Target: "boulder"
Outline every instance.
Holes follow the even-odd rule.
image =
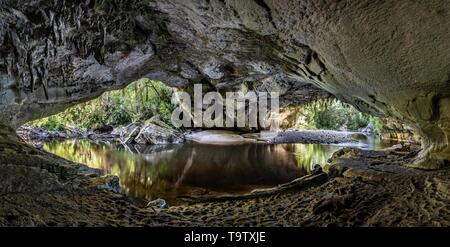
[[[125,128],[126,127],[116,127],[118,128],[114,128],[114,129],[111,133],[112,136],[115,136],[120,137],[120,136],[122,132]]]
[[[99,126],[93,129],[93,132],[97,134],[107,134],[111,133],[114,129],[111,125],[101,125],[103,126]]]
[[[208,130],[206,131],[202,131],[193,133],[186,136],[186,140],[188,140],[193,142],[202,144],[221,145],[228,145],[243,144],[246,140],[244,137],[235,133],[230,131],[212,130]]]
[[[34,143],[33,146],[37,149],[42,150],[44,146],[45,145],[41,142],[36,142],[38,143]]]
[[[370,135],[373,135],[375,133],[374,124],[372,121],[370,121],[367,126],[361,129],[360,128],[360,132]]]
[[[76,135],[72,136],[72,133],[65,130],[66,131],[50,131],[39,128],[35,128],[27,126],[23,126],[16,131],[17,135],[21,137],[23,140],[28,141],[38,141],[55,140],[59,140],[79,137]]]
[[[79,138],[83,138],[85,133],[81,129],[77,128],[66,127],[65,131],[64,131],[68,138],[74,138],[72,139]]]
[[[122,130],[120,134],[120,141],[125,144],[129,144],[133,143],[135,139],[139,134],[141,130],[142,126],[142,124],[140,123],[131,123]]]
[[[147,207],[155,207],[161,209],[167,208],[168,206],[165,200],[160,198],[157,199],[149,202],[148,201]]]
[[[184,141],[184,139],[181,133],[170,126],[163,122],[157,117],[153,117],[144,123],[144,127],[142,127],[140,133],[136,136],[135,141],[136,143],[145,145],[158,144],[167,144],[180,143]]]

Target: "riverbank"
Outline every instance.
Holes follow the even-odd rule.
[[[200,130],[196,131],[189,131],[182,133],[183,139],[206,144],[235,144],[257,142],[261,142],[274,144],[291,143],[303,143],[307,144],[312,143],[330,144],[356,142],[368,138],[365,134],[357,132],[336,131],[328,130],[289,130],[277,132],[263,131],[259,133],[247,133],[218,130]],[[55,140],[78,139],[103,140],[119,140],[122,132],[125,128],[117,128],[107,132],[101,133],[94,131],[84,131],[80,129],[75,129],[69,128],[62,131],[50,131],[42,129],[29,127],[22,127],[17,131],[17,135],[27,142],[42,142]]]
[[[450,170],[422,171],[405,167],[412,159],[417,152],[417,147],[404,146],[400,148],[382,151],[366,151],[349,148],[345,148],[335,153],[323,170],[325,179],[318,184],[310,184],[306,186],[295,186],[277,193],[250,198],[215,200],[211,202],[197,202],[189,201],[188,205],[171,207],[164,209],[147,208],[145,202],[134,200],[118,192],[118,180],[114,177],[103,177],[95,170],[80,164],[76,164],[45,152],[34,149],[18,140],[7,141],[0,141],[0,177],[0,226],[7,226],[450,226],[450,211],[447,206],[450,200]],[[13,172],[15,176],[7,176]]]
[[[315,143],[332,144],[341,143],[356,142],[360,140],[369,138],[365,134],[357,132],[338,131],[326,130],[288,130],[277,133],[277,135],[267,141],[273,143]]]
[[[67,128],[63,130],[59,131],[51,131],[39,128],[35,128],[26,126],[21,126],[15,133],[23,140],[27,142],[32,142],[34,143],[39,142],[43,142],[56,140],[79,139],[102,140],[114,140],[119,139],[122,128],[117,128],[117,129],[105,132],[100,132],[91,130],[87,131],[81,129],[71,128]]]

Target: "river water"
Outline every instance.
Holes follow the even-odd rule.
[[[307,175],[315,164],[325,164],[327,160],[336,151],[344,146],[355,146],[355,144],[326,145],[320,144],[249,144],[222,146],[187,143],[175,145],[167,145],[141,146],[131,147],[113,143],[82,140],[51,141],[44,144],[44,149],[55,154],[78,163],[84,163],[91,167],[101,169],[104,173],[118,176],[124,193],[139,199],[152,200],[162,197],[172,205],[179,203],[177,197],[181,195],[193,195],[197,196],[211,194],[245,193],[257,188],[271,187]],[[367,141],[356,144],[359,148],[376,150],[393,144],[371,139]]]

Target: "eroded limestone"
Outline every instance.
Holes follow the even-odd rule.
[[[418,168],[435,168],[447,165],[449,158],[449,136],[448,117],[450,90],[450,26],[450,4],[439,0],[421,1],[355,1],[275,0],[253,1],[217,0],[205,1],[199,0],[183,1],[179,0],[85,1],[34,1],[8,0],[2,2],[0,10],[0,123],[15,128],[25,122],[61,111],[67,107],[100,95],[102,91],[123,87],[132,81],[144,77],[162,80],[168,85],[188,90],[193,83],[202,83],[211,89],[222,92],[244,88],[280,91],[282,105],[294,105],[329,96],[328,92],[365,112],[393,117],[413,127],[422,137],[423,150],[414,164]]]

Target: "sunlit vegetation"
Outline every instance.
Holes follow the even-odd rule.
[[[84,129],[92,129],[106,125],[110,125],[114,127],[127,125],[132,122],[147,120],[156,115],[163,121],[171,125],[170,117],[174,106],[171,102],[173,90],[159,81],[154,81],[146,79],[142,79],[135,82],[123,89],[104,93],[101,97],[79,105],[72,107],[61,113],[42,119],[34,121],[28,124],[34,127],[42,128],[48,130],[62,130],[68,127],[74,127]],[[340,130],[357,131],[365,127],[372,122],[375,131],[380,131],[383,126],[379,118],[360,112],[350,105],[346,104],[334,99],[327,99],[325,100],[318,100],[299,107],[297,113],[297,117],[289,121],[291,126],[301,129],[309,129],[314,130],[319,129]]]
[[[159,81],[154,81],[146,79],[142,79],[135,82],[123,89],[104,93],[101,97],[78,105],[70,108],[65,111],[55,115],[29,123],[30,126],[51,130],[61,130],[67,127],[76,127],[84,129],[90,129],[106,125],[118,126],[137,121],[144,121],[158,114],[161,120],[170,124],[170,118],[173,107],[171,103],[172,90]]]
[[[189,145],[173,147],[166,149],[154,149],[141,147],[140,154],[129,152],[134,148],[130,146],[84,140],[49,141],[44,144],[44,149],[52,153],[77,163],[81,163],[102,170],[104,174],[114,175],[120,177],[120,184],[123,192],[131,196],[148,200],[163,198],[167,200],[172,200],[178,195],[201,193],[233,193],[250,191],[255,188],[277,185],[307,174],[315,164],[324,164],[331,154],[340,147],[330,145],[310,144],[289,144],[267,145],[254,144],[239,146],[225,146]]]
[[[340,149],[340,147],[331,145],[311,144],[296,144],[295,147],[295,152],[294,152],[297,163],[300,166],[308,172],[311,172],[315,164],[326,164],[328,159],[329,159],[331,154]]]
[[[145,198],[149,200],[156,199],[156,195],[161,195],[170,192],[170,181],[175,181],[174,174],[177,174],[177,166],[169,165],[174,162],[174,157],[167,153],[161,152],[158,156],[151,160],[142,157],[113,146],[108,146],[104,144],[85,141],[70,140],[63,142],[51,142],[45,143],[45,149],[52,153],[78,163],[82,163],[94,168],[101,169],[105,175],[114,175],[120,177],[121,188],[128,194],[134,197]]]
[[[383,127],[380,119],[376,117],[360,112],[352,106],[350,105],[334,99],[328,99],[326,100],[320,100],[312,102],[306,105],[300,106],[297,119],[295,126],[295,128],[316,130],[318,129],[339,130],[358,131],[358,130],[367,126],[371,121],[373,124],[374,130],[379,132]]]

